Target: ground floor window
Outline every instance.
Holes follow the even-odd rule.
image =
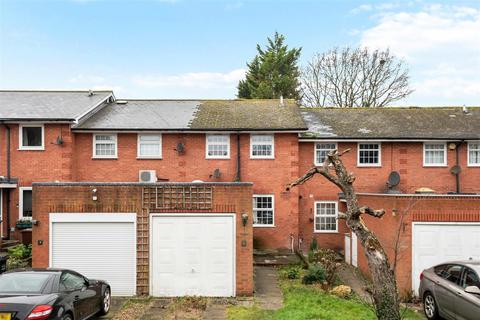
[[[30,187],[21,187],[20,189],[19,210],[19,218],[22,219],[31,219],[32,217],[32,188]]]
[[[329,201],[320,201],[315,203],[315,217],[314,232],[338,232],[337,209],[338,205],[337,202]]]
[[[253,222],[254,226],[274,226],[274,195],[253,195],[253,217],[254,221]]]

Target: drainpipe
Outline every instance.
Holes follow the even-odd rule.
[[[10,135],[10,128],[8,125],[4,124],[6,129],[6,140],[7,166],[7,182],[9,183],[11,179],[11,160]],[[10,192],[11,192],[9,188],[7,188],[6,197],[6,220],[7,230],[6,237],[9,241],[10,237]]]
[[[456,157],[456,167],[459,168],[459,148],[463,141],[456,143],[456,149],[455,147]],[[459,194],[460,192],[460,169],[456,174],[455,176],[456,180],[456,193]]]
[[[241,162],[240,142],[240,132],[237,132],[237,168],[235,181],[238,182],[242,181],[241,180],[241,165],[240,160]]]

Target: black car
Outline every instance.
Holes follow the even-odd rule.
[[[87,319],[97,314],[103,315],[109,312],[111,301],[111,290],[108,284],[103,281],[88,279],[75,271],[60,269],[18,269],[0,275],[0,320],[44,320],[48,319],[77,320]]]

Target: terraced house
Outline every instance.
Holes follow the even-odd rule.
[[[393,261],[401,289],[407,291],[417,289],[419,272],[428,265],[456,258],[480,258],[480,107],[460,108],[308,109],[286,100],[119,100],[110,92],[1,91],[0,96],[0,154],[2,237],[33,241],[33,265],[37,267],[73,267],[89,276],[109,280],[116,295],[150,294],[157,296],[199,295],[228,296],[252,294],[253,247],[306,251],[315,237],[318,244],[344,253],[346,261],[368,272],[365,260],[355,238],[336,215],[346,207],[339,190],[320,176],[299,187],[288,191],[284,187],[313,166],[321,164],[331,149],[351,149],[343,158],[344,163],[357,177],[355,184],[361,202],[388,212],[381,220],[365,218],[367,223],[379,236]]]

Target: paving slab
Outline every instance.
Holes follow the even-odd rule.
[[[278,272],[276,268],[268,266],[254,266],[254,273],[255,291],[254,296],[256,301],[262,309],[271,310],[276,310],[280,309],[283,305],[283,295],[278,283]]]
[[[350,265],[344,264],[338,269],[338,275],[341,281],[346,285],[350,286],[355,293],[363,300],[369,303],[371,303],[373,300],[371,295],[366,289],[368,285],[367,281],[365,280],[358,269]]]

